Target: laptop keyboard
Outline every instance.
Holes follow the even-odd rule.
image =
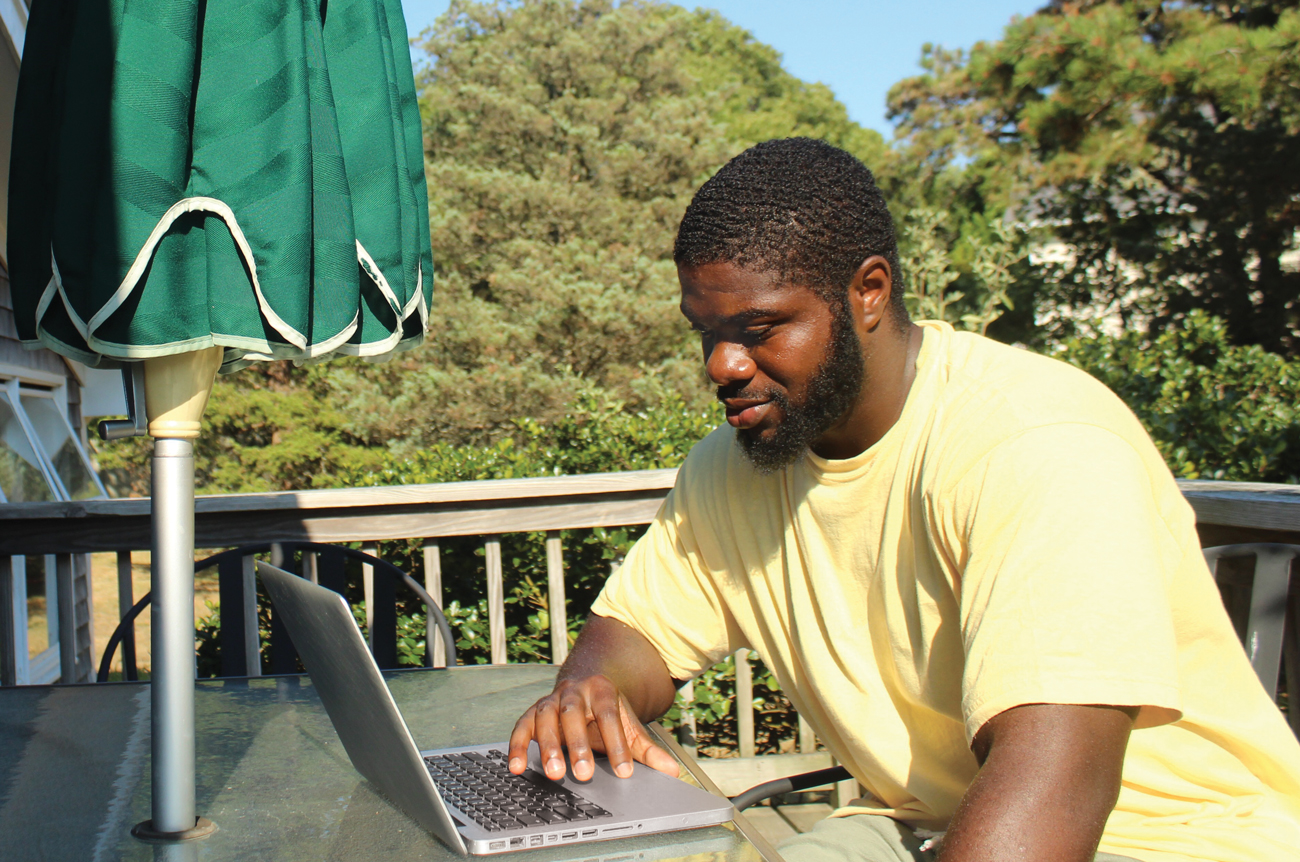
[[[425,761],[433,780],[444,800],[489,832],[528,827],[563,824],[609,817],[610,813],[530,769],[518,777],[508,771],[506,753],[494,749],[485,754],[474,752],[425,756]]]

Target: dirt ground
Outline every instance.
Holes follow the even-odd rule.
[[[96,666],[120,618],[118,595],[117,559],[115,553],[92,554],[92,584],[94,617],[93,628]],[[210,612],[205,603],[210,600],[215,606],[218,600],[217,572],[215,568],[201,574],[195,585],[195,620],[206,617]],[[150,554],[146,551],[132,553],[132,596],[137,602],[150,588]],[[138,667],[142,670],[150,669],[150,614],[148,608],[137,617],[135,625]],[[119,647],[111,670],[121,672],[121,651]]]

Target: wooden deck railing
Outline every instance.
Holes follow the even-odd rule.
[[[491,661],[505,663],[504,576],[499,537],[507,533],[545,531],[552,654],[558,663],[568,652],[561,530],[649,524],[675,480],[675,469],[581,476],[201,497],[196,501],[196,547],[217,548],[277,541],[358,542],[371,548],[379,541],[419,539],[423,542],[426,589],[439,601],[442,596],[439,540],[450,537],[483,536],[486,566]],[[150,548],[149,499],[0,505],[0,647],[5,655],[3,680],[12,684],[15,644],[13,596],[14,560],[49,554],[66,589],[57,606],[62,678],[89,680],[96,657],[89,654],[87,618],[91,597],[76,590],[74,574],[87,566],[84,553],[117,552],[124,610],[130,594],[130,552]],[[1300,542],[1300,486],[1197,481],[1180,483],[1196,513],[1204,544],[1260,540]],[[812,735],[802,723],[797,753],[736,769],[735,782],[720,773],[727,790],[741,783],[819,767],[826,756],[813,753]],[[736,654],[739,752],[747,762],[754,754],[752,690],[746,653]]]

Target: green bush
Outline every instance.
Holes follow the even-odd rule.
[[[1300,475],[1300,427],[1297,423],[1297,405],[1300,401],[1300,361],[1289,361],[1258,346],[1233,346],[1223,321],[1196,310],[1181,324],[1150,338],[1141,333],[1069,339],[1057,350],[1057,356],[1087,371],[1115,391],[1138,416],[1175,475],[1181,478],[1244,481],[1297,482]]]
[[[689,708],[696,721],[696,741],[700,754],[711,757],[735,755],[738,744],[738,726],[736,708],[734,655],[699,675],[694,681],[693,700]],[[759,755],[789,752],[797,738],[799,715],[781,690],[776,680],[755,651],[749,654],[752,669],[755,751]],[[671,729],[682,726],[687,706],[680,691],[674,704],[661,720],[662,725]]]

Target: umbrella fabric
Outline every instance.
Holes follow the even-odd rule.
[[[226,373],[257,359],[286,358],[308,363],[342,353],[379,359],[420,342],[424,334],[433,279],[420,123],[404,21],[398,0],[42,0],[32,8],[15,112],[10,184],[9,266],[20,337],[91,365],[104,366],[221,345]]]

